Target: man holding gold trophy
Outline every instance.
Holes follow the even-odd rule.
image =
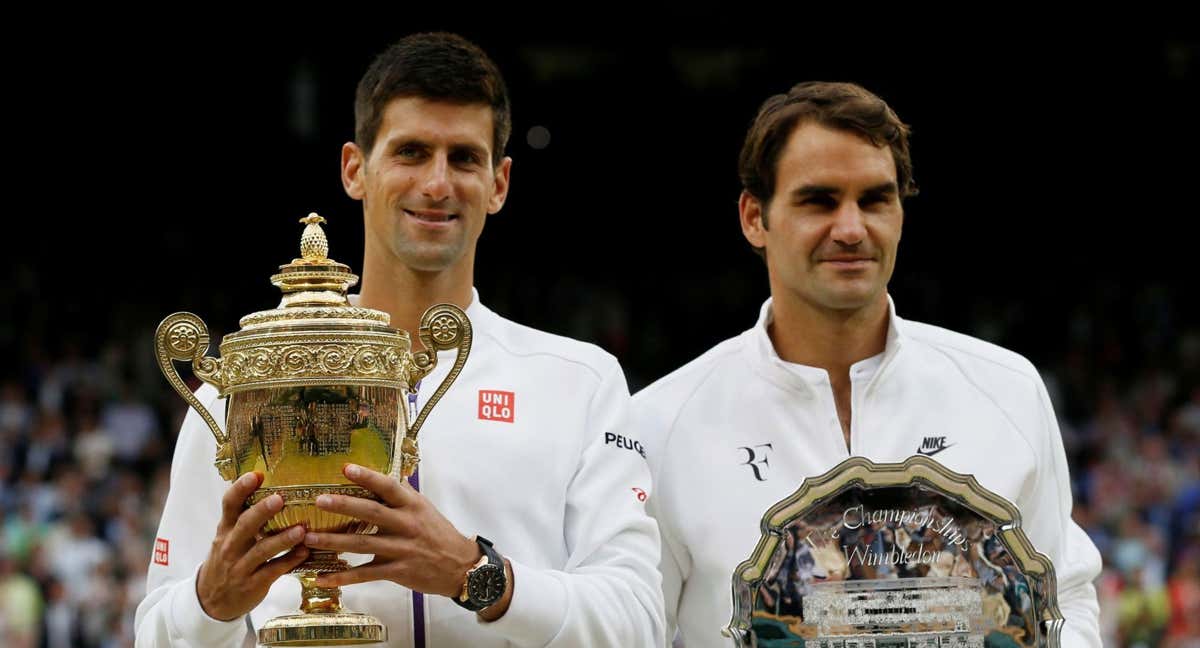
[[[753,328],[723,343],[634,396],[633,433],[646,446],[655,487],[650,510],[660,523],[669,642],[677,627],[687,648],[745,645],[841,648],[939,646],[1100,646],[1094,579],[1101,569],[1097,549],[1071,518],[1072,496],[1062,441],[1048,395],[1034,366],[1015,353],[964,335],[899,318],[888,294],[904,217],[902,200],[915,193],[906,126],[879,97],[849,83],[804,83],[765,101],[745,139],[739,166],[743,189],[738,206],[743,235],[765,260],[772,292]]]
[[[376,58],[358,85],[355,141],[342,146],[342,179],[347,194],[363,203],[366,239],[360,296],[345,295],[357,278],[330,258],[318,215],[307,218],[299,257],[271,280],[285,292],[280,308],[244,317],[241,331],[225,336],[220,359],[204,357],[208,332],[198,317],[182,312],[163,321],[157,341],[160,363],[177,389],[182,389],[170,361],[191,361],[198,377],[210,383],[196,393],[178,440],[167,501],[136,625],[138,646],[241,646],[249,626],[266,645],[338,645],[379,642],[394,646],[654,646],[664,638],[656,525],[643,508],[650,475],[643,456],[606,443],[626,413],[629,395],[617,360],[596,347],[516,325],[484,307],[473,289],[474,251],[487,215],[500,211],[508,191],[511,159],[503,155],[511,127],[507,89],[493,62],[473,44],[448,33],[407,36]],[[427,350],[412,354],[408,335],[389,326],[419,333]]]

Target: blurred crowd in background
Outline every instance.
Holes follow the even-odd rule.
[[[186,407],[161,376],[150,351],[154,315],[131,308],[117,309],[103,336],[91,337],[37,318],[38,307],[0,329],[0,338],[11,350],[0,387],[0,644],[9,648],[70,646],[113,648],[133,645],[133,614],[142,596],[157,523],[168,487],[173,445]],[[1161,286],[1141,286],[1119,303],[1105,302],[1102,290],[1090,303],[1083,297],[1070,318],[1039,323],[1039,340],[1020,340],[1021,305],[980,302],[969,309],[968,332],[1025,352],[1040,367],[1057,409],[1072,471],[1076,518],[1102,551],[1105,568],[1097,583],[1107,646],[1200,646],[1200,327],[1181,321],[1175,292]],[[621,302],[619,293],[595,289],[604,299],[582,300],[571,317],[544,327],[605,345],[621,356],[634,390],[656,377],[643,368],[667,365],[630,341],[636,305]],[[18,304],[32,304],[39,292],[31,277],[24,292],[5,295]],[[484,295],[501,314],[512,306]],[[938,323],[937,314],[926,312],[921,319]],[[748,326],[757,314],[750,308],[743,324]],[[207,464],[212,457],[181,458]],[[576,286],[575,294],[587,294],[588,286]]]

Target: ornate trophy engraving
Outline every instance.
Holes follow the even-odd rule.
[[[463,369],[473,340],[469,321],[461,309],[447,303],[431,307],[422,318],[419,335],[426,350],[412,354],[409,333],[391,328],[388,313],[351,305],[345,292],[359,280],[347,266],[327,258],[328,244],[316,213],[302,219],[301,257],[284,266],[270,279],[284,294],[279,307],[242,317],[240,330],[222,338],[220,359],[204,355],[209,345],[208,327],[193,313],[173,313],[158,326],[155,342],[159,365],[171,385],[204,419],[217,441],[216,469],[229,482],[248,471],[261,471],[265,480],[246,503],[247,507],[277,492],[286,504],[259,532],[265,536],[299,523],[316,532],[372,534],[377,530],[366,522],[316,509],[315,499],[326,492],[379,499],[341,475],[348,461],[403,479],[413,474],[419,461],[417,435],[428,414]],[[346,570],[349,565],[332,551],[314,551],[294,572],[302,583],[301,613],[272,619],[259,630],[259,642],[266,645],[353,644],[386,641],[386,627],[374,616],[342,610],[339,588],[319,588],[313,583],[318,574]],[[224,431],[179,377],[172,361],[190,362],[196,376],[218,388],[221,396],[228,399]],[[407,402],[420,380],[436,367],[438,350],[458,349],[455,364],[419,414],[411,422]]]
[[[1054,571],[1049,559],[1035,551],[1021,528],[1017,507],[981,486],[972,476],[956,473],[923,456],[915,456],[900,464],[877,464],[860,457],[850,458],[819,477],[806,479],[795,493],[768,510],[761,521],[762,535],[751,557],[739,565],[733,577],[734,615],[725,631],[740,646],[793,646],[807,648],[921,648],[1005,646],[1050,648],[1058,646],[1062,617],[1057,605]]]

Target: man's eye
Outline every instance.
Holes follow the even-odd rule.
[[[811,196],[801,200],[799,204],[803,206],[826,208],[834,206],[835,202],[830,196]]]

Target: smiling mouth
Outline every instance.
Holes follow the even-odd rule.
[[[417,211],[409,210],[405,209],[404,212],[409,216],[417,220],[428,223],[446,223],[458,219],[458,215],[453,213],[441,212]]]

